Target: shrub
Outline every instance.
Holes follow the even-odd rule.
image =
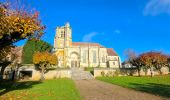
[[[105,72],[103,70],[101,73],[102,77],[106,76],[105,75]]]
[[[109,72],[105,75],[108,77],[113,77],[114,76],[114,72],[112,71],[107,71]]]
[[[120,70],[117,69],[114,74],[116,75],[114,76],[119,76],[120,74]]]

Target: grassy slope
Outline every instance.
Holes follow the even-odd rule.
[[[161,96],[168,97],[170,98],[170,76],[156,76],[152,78],[150,77],[136,77],[130,76],[127,76],[123,77],[113,77],[115,78],[107,77],[99,77],[96,79],[100,80],[114,84],[119,85],[125,87],[131,88],[137,90],[146,92]]]
[[[43,82],[32,82],[34,81],[28,82],[18,82],[14,84],[13,83],[9,83],[5,85],[1,83],[0,84],[0,95],[1,95],[0,99],[8,99],[10,98],[31,100],[32,99],[37,99],[45,100],[49,99],[56,100],[80,100],[81,98],[74,84],[74,82],[70,79],[58,79],[56,80],[47,80]],[[11,85],[12,84],[14,85]]]

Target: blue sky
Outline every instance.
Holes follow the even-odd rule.
[[[121,57],[123,61],[125,59],[124,55],[124,51],[129,48],[134,49],[137,53],[141,53],[147,51],[153,50],[157,50],[162,51],[166,53],[170,53],[170,45],[169,47],[170,39],[170,0],[28,0],[24,3],[31,8],[34,8],[40,12],[40,17],[43,23],[47,26],[46,33],[43,37],[43,40],[47,41],[53,45],[53,43],[55,32],[55,28],[58,26],[63,26],[66,22],[70,22],[73,32],[73,41],[76,42],[78,41],[83,42],[97,42],[108,48],[114,48]],[[23,45],[22,41],[16,44],[19,45]]]

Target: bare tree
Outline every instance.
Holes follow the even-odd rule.
[[[129,49],[125,51],[125,54],[127,58],[127,60],[131,65],[136,67],[138,72],[138,76],[140,76],[140,72],[142,67],[143,67],[143,64],[140,59],[136,53],[133,49]]]

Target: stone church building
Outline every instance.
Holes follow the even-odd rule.
[[[106,48],[103,46],[97,43],[76,42],[73,42],[72,39],[72,31],[71,27],[69,23],[66,23],[65,26],[57,27],[56,29],[56,33],[54,41],[54,52],[58,57],[58,67],[78,67],[76,68],[85,67],[102,67],[107,68],[105,67],[115,68],[119,68],[121,67],[121,63],[120,58],[114,50],[110,48]]]

